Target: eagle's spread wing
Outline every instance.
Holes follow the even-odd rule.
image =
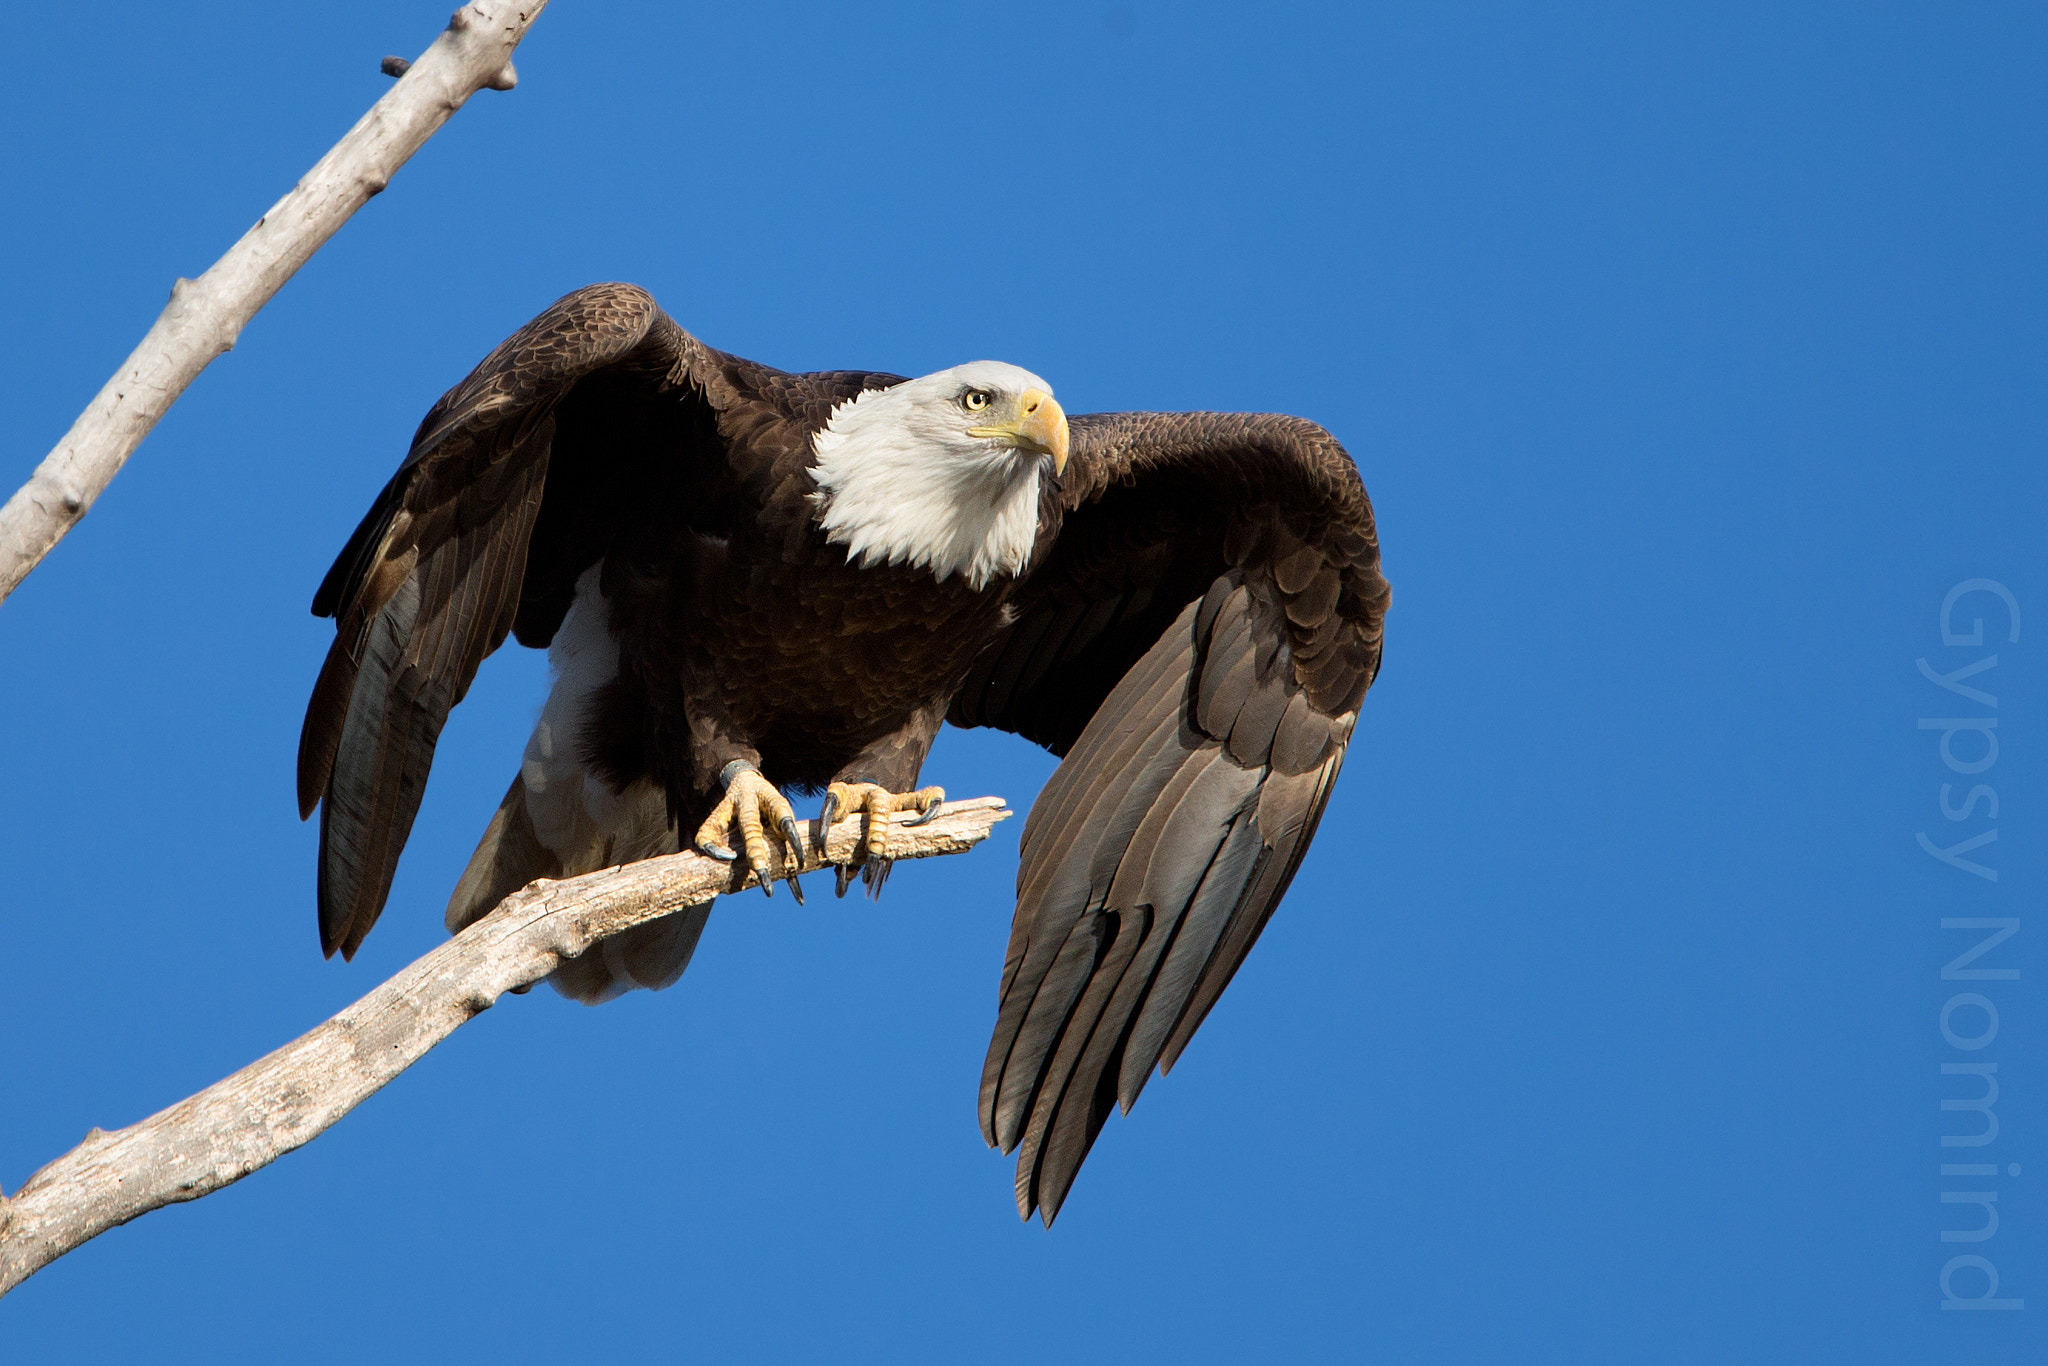
[[[1022,586],[1018,619],[978,660],[948,719],[1015,730],[1065,757],[1031,810],[1024,833],[1017,905],[979,1104],[984,1135],[1006,1152],[1022,1145],[1016,1182],[1020,1214],[1039,1208],[1049,1226],[1113,1103],[1129,1109],[1154,1068],[1169,1070],[1250,949],[1297,868],[1331,790],[1361,701],[1378,668],[1387,593],[1369,501],[1352,461],[1324,429],[1300,419],[1265,415],[1107,414],[1072,419],[1073,458],[1060,499],[1069,511],[1052,551]]]
[[[638,287],[607,283],[568,294],[508,339],[427,413],[405,460],[343,550],[314,598],[314,613],[337,618],[337,634],[309,704],[297,764],[301,815],[322,806],[319,899],[322,946],[351,956],[379,915],[419,805],[440,729],[481,663],[514,630],[523,644],[545,646],[563,621],[580,572],[627,540],[672,534],[680,509],[703,510],[713,525],[725,507],[762,502],[760,484],[792,481],[800,474],[807,432],[824,422],[834,399],[861,388],[860,377],[787,375],[710,349],[682,330]]]

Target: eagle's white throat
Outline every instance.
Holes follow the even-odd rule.
[[[1016,366],[984,360],[863,394],[839,404],[814,439],[818,518],[831,543],[843,545],[855,564],[904,564],[929,569],[940,582],[960,573],[970,588],[979,590],[998,575],[1018,576],[1029,560],[1037,532],[1042,455],[964,434],[970,422],[956,402],[964,385],[1015,394],[1034,388],[1050,391],[1043,381]]]

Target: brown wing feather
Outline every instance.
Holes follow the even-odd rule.
[[[298,783],[302,816],[322,807],[319,894],[322,947],[351,956],[381,911],[423,792],[440,730],[484,659],[516,628],[526,644],[546,645],[567,610],[576,576],[632,527],[632,509],[673,505],[694,476],[715,489],[732,481],[731,445],[720,434],[720,414],[743,413],[750,401],[741,389],[775,373],[708,349],[674,324],[642,289],[611,283],[567,295],[509,338],[428,412],[402,465],[348,542],[316,594],[313,611],[337,618],[337,636],[309,703],[299,754]]]
[[[1018,1208],[1052,1222],[1110,1109],[1133,1104],[1155,1066],[1168,1071],[1246,956],[1298,867],[1333,785],[1359,704],[1377,669],[1386,593],[1370,506],[1351,460],[1323,429],[1296,419],[1264,416],[1115,414],[1075,418],[1064,522],[1052,551],[1023,587],[1017,622],[977,662],[948,719],[1017,730],[1065,756],[1026,821],[1017,909],[979,1106],[985,1137],[1005,1151],[1019,1149]]]

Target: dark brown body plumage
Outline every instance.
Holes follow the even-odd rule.
[[[1354,465],[1324,430],[1298,419],[1257,415],[1121,414],[1076,417],[1066,479],[1043,490],[1036,548],[1023,575],[975,590],[917,568],[853,566],[815,523],[812,439],[839,402],[897,379],[867,372],[789,375],[703,347],[632,286],[602,285],[567,296],[510,339],[428,413],[407,458],[321,585],[314,611],[337,617],[338,635],[309,705],[299,764],[301,810],[323,809],[320,899],[323,946],[351,955],[380,912],[446,715],[504,635],[545,646],[562,623],[580,574],[598,561],[620,659],[583,743],[615,791],[648,793],[645,839],[590,855],[608,861],[671,849],[717,802],[719,768],[745,757],[781,786],[812,788],[853,777],[907,791],[942,720],[1010,729],[1065,757],[1026,822],[1018,905],[980,1104],[987,1139],[1019,1156],[1018,1206],[1053,1216],[1112,1105],[1130,1105],[1153,1068],[1169,1069],[1260,933],[1306,849],[1378,662],[1385,600],[1371,510]],[[455,924],[554,864],[534,852],[515,783],[450,910]],[[652,985],[674,980],[704,923],[700,912],[623,949],[658,964]],[[581,969],[591,1000],[603,995],[605,967]]]

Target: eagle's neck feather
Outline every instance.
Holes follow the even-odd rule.
[[[981,590],[997,575],[1016,577],[1027,564],[1036,538],[1039,503],[1039,458],[1020,451],[990,451],[984,442],[965,442],[914,405],[887,402],[892,391],[876,389],[840,404],[814,439],[816,492],[811,495],[829,542],[846,547],[849,561],[859,565],[902,564],[927,569],[941,582],[959,573],[970,589]]]

